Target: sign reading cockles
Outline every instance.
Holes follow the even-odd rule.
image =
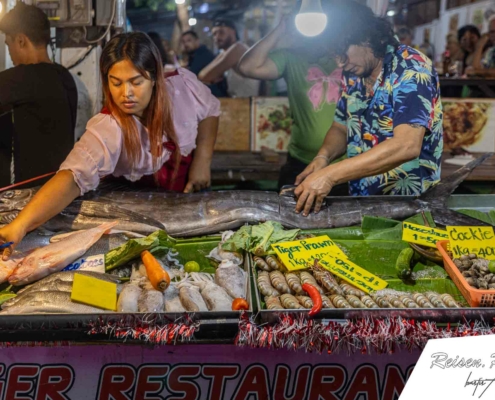
[[[447,230],[449,234],[450,242],[450,248],[455,258],[472,253],[477,255],[479,258],[483,258],[491,260],[495,260],[495,235],[492,227],[481,227],[477,226],[469,227],[454,227],[448,226]]]

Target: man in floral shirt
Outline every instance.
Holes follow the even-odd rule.
[[[316,158],[296,180],[298,201],[296,211],[307,215],[315,202],[315,212],[319,211],[324,198],[335,185],[349,181],[351,195],[357,196],[380,195],[419,195],[440,181],[440,167],[443,148],[443,118],[438,77],[430,60],[419,52],[398,42],[389,23],[378,17],[368,8],[351,1],[346,1],[337,6],[331,14],[329,23],[342,39],[341,48],[337,49],[339,63],[344,70],[344,90],[338,104],[335,119]],[[346,153],[349,159],[330,165],[329,163]]]

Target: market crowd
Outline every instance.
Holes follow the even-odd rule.
[[[327,29],[317,38],[306,38],[296,31],[293,18],[284,18],[273,31],[250,48],[240,40],[235,24],[227,19],[214,21],[212,35],[220,53],[215,55],[201,43],[201,37],[194,31],[183,32],[181,40],[185,57],[181,64],[157,34],[136,32],[116,35],[104,47],[99,61],[104,100],[100,112],[90,119],[85,133],[76,144],[62,146],[64,134],[73,138],[74,112],[74,84],[66,69],[52,62],[48,56],[49,24],[45,14],[35,7],[20,3],[0,20],[0,31],[6,35],[6,42],[15,67],[0,73],[0,104],[9,104],[25,112],[27,122],[23,128],[34,138],[38,135],[53,151],[52,162],[57,164],[58,173],[44,186],[11,224],[0,230],[0,239],[19,243],[25,234],[59,213],[76,198],[98,187],[102,179],[113,175],[142,185],[160,186],[168,190],[190,193],[205,190],[211,185],[210,169],[220,113],[220,97],[249,97],[258,95],[261,81],[285,79],[293,123],[287,163],[281,170],[279,185],[295,184],[298,201],[295,212],[308,215],[311,210],[318,212],[326,195],[342,191],[354,196],[387,195],[420,195],[439,182],[441,157],[443,148],[442,115],[438,75],[428,55],[399,40],[390,23],[374,14],[368,7],[349,1],[323,0],[322,5],[329,18]]]

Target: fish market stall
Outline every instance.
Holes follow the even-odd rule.
[[[360,392],[379,393],[385,400],[400,392],[428,339],[494,333],[495,269],[494,254],[495,196],[449,196],[474,167],[471,163],[420,197],[327,198],[325,211],[307,218],[294,214],[294,197],[262,192],[212,192],[185,196],[164,193],[101,189],[76,202],[49,223],[26,236],[11,259],[1,263],[0,333],[5,363],[0,371],[7,395],[15,393],[26,374],[32,377],[32,387],[46,387],[58,394],[69,393],[70,398],[144,398],[151,393],[189,394],[195,398],[247,398],[254,393],[260,398],[282,398],[292,386],[298,398],[318,398],[325,393],[341,393],[336,398],[355,398]],[[0,214],[3,224],[13,219],[36,190],[0,192]],[[36,365],[49,366],[60,365],[44,373],[17,369]]]

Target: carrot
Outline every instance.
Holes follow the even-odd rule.
[[[247,310],[249,309],[249,305],[247,301],[245,299],[241,298],[237,298],[233,300],[232,305],[232,310],[235,311],[243,310]]]
[[[141,257],[142,261],[145,266],[149,280],[154,289],[164,292],[168,288],[170,284],[170,278],[169,274],[165,271],[161,265],[156,259],[150,252],[146,250],[141,253]]]
[[[313,303],[313,307],[312,308],[309,312],[309,316],[311,317],[317,314],[321,311],[322,307],[322,299],[321,295],[317,289],[317,288],[307,283],[302,285],[302,289],[308,293]]]

